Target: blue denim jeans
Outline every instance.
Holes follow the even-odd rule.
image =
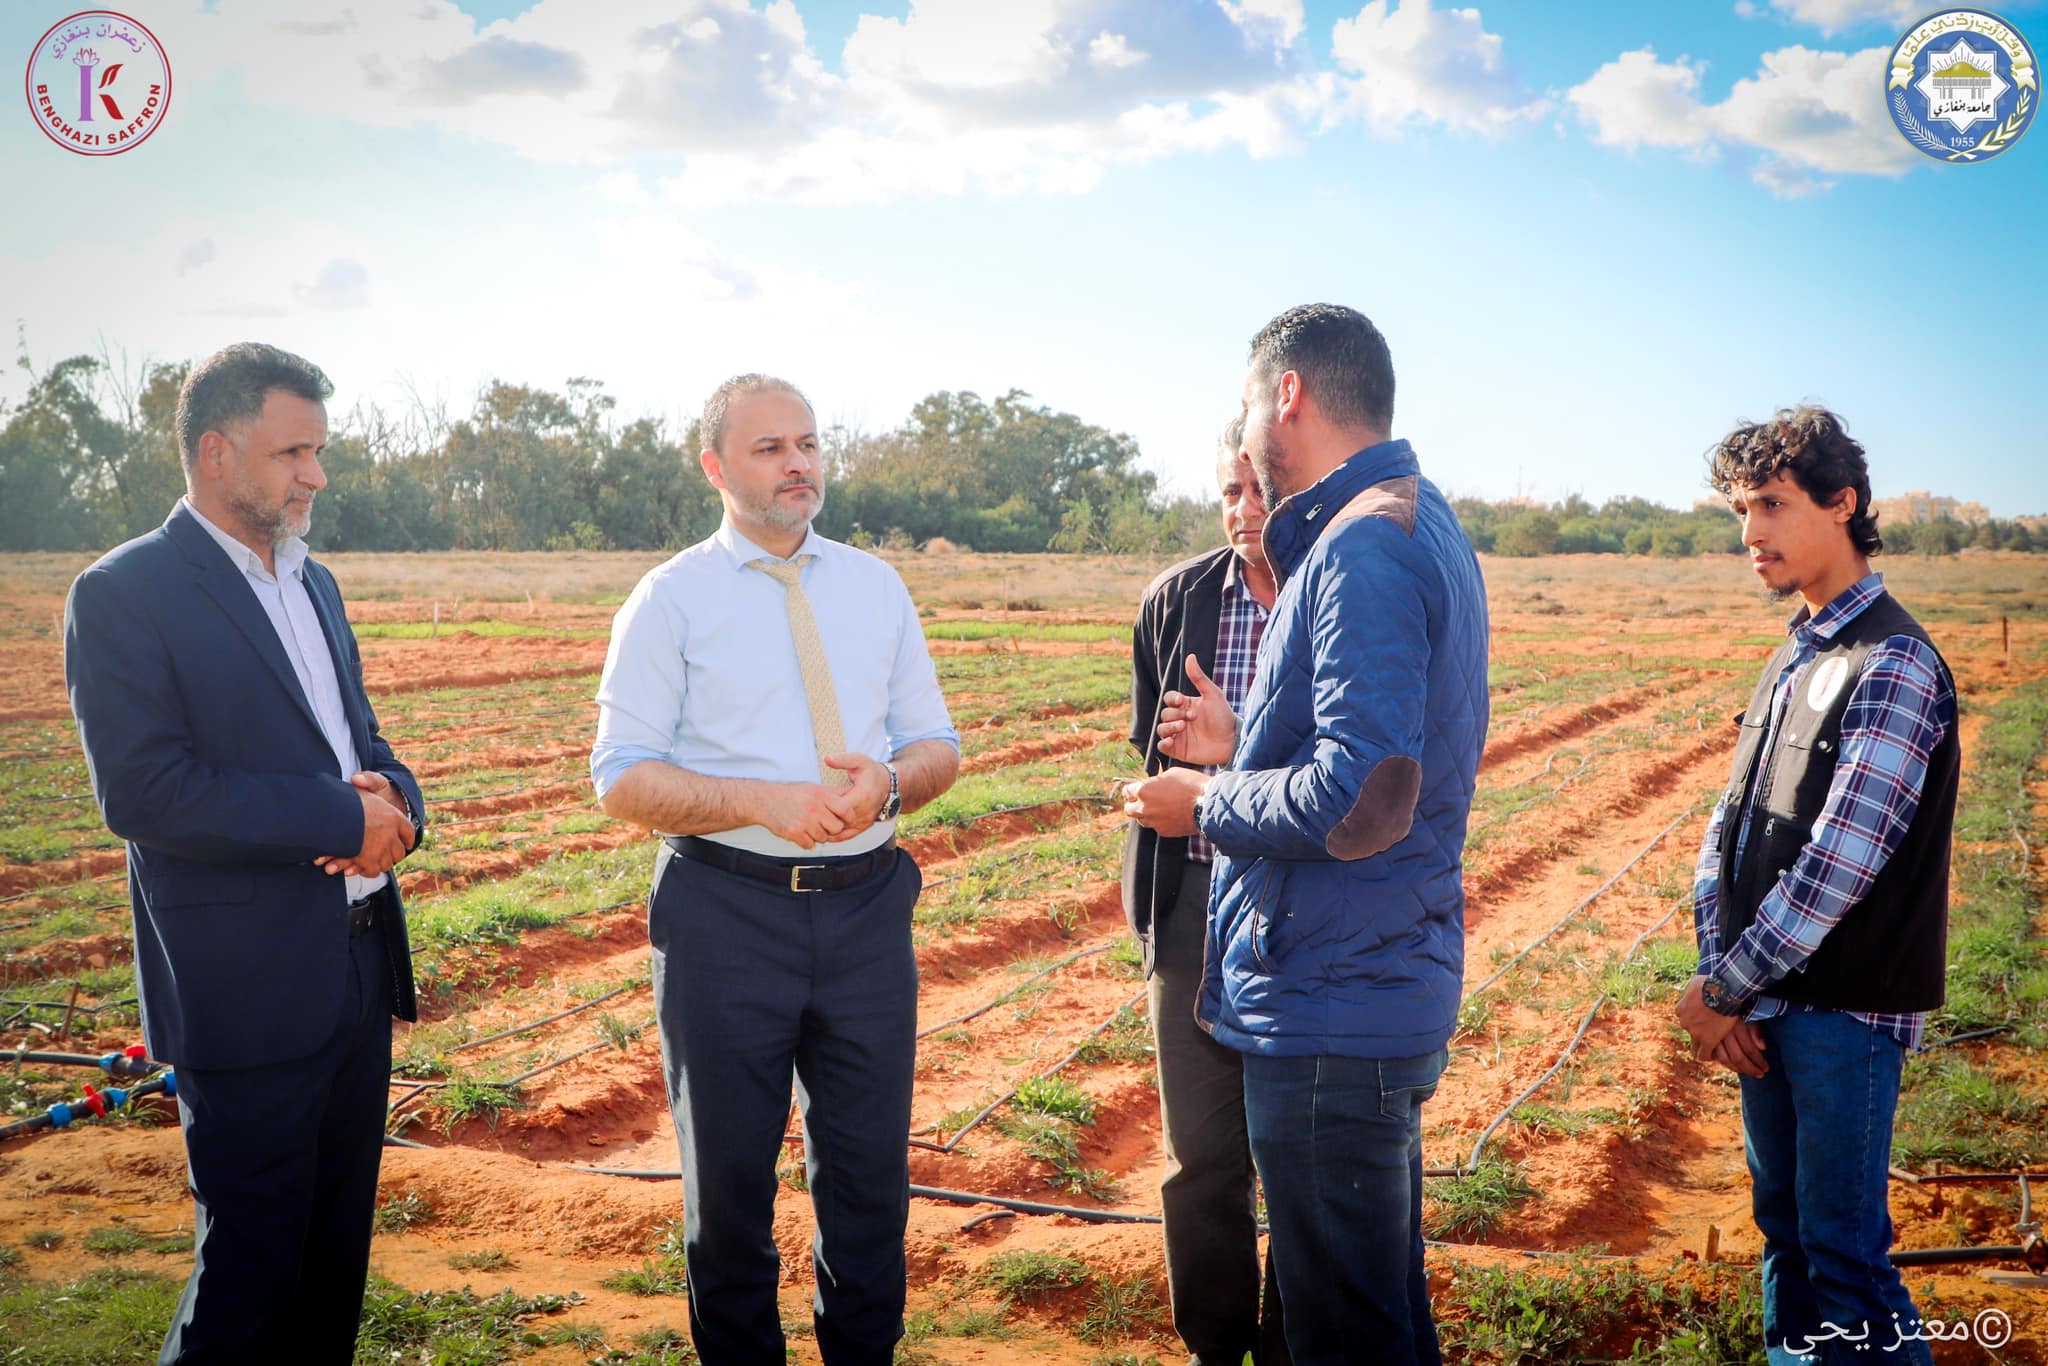
[[[1919,1317],[1900,1276],[1887,1259],[1893,1232],[1888,1207],[1888,1168],[1904,1050],[1896,1040],[1839,1011],[1801,1011],[1762,1022],[1769,1074],[1740,1080],[1746,1152],[1753,1183],[1753,1214],[1766,1242],[1762,1261],[1765,1343],[1771,1365],[1895,1362],[1931,1366],[1931,1352],[1923,1340],[1899,1341],[1918,1327]]]
[[[1353,1362],[1432,1366],[1442,1361],[1429,1304],[1421,1234],[1421,1106],[1435,1091],[1448,1054],[1444,1049],[1404,1059],[1245,1056],[1244,1075],[1247,1129],[1266,1198],[1288,1348],[1295,1366]]]

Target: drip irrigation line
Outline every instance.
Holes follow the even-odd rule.
[[[1923,1045],[1924,1051],[2009,1032],[2016,1027],[2011,1024],[2002,1024],[1956,1034]]]
[[[10,904],[21,900],[54,895],[69,887],[124,880],[127,876],[125,870],[121,872],[71,880],[66,882],[45,884],[0,897],[0,904]]]
[[[464,1051],[535,1029],[592,1008],[636,988],[635,984],[617,988],[587,1002],[538,1020],[475,1039],[446,1050],[446,1055]]]
[[[1163,1222],[1160,1216],[1094,1208],[1065,1206],[1015,1199],[998,1195],[959,1191],[911,1184],[907,1190],[912,1197],[968,1205],[990,1205],[1007,1212],[1070,1217],[1098,1223],[1157,1224]],[[678,1169],[647,1169],[571,1166],[569,1170],[581,1173],[640,1180],[680,1180],[684,1174]]]
[[[1696,809],[1688,808],[1656,835],[1609,879],[1577,904],[1559,921],[1501,965],[1493,974],[1466,995],[1468,1001],[1477,998],[1536,949],[1556,934],[1588,907],[1617,884],[1679,826],[1697,814]]]
[[[1057,962],[1029,976],[996,998],[964,1014],[917,1032],[913,1039],[921,1040],[931,1035],[970,1021],[1010,1001],[1033,983],[1053,972],[1083,958],[1106,952],[1115,946],[1114,942],[1083,950]]]
[[[1,934],[42,924],[50,917],[43,915],[33,919],[10,923],[0,927]],[[126,909],[130,903],[125,900],[99,904],[83,908],[83,913],[92,914],[111,909]],[[60,914],[62,908],[57,908]]]
[[[1471,1156],[1463,1166],[1426,1169],[1423,1175],[1468,1177],[1477,1173],[1483,1149],[1492,1136],[1517,1108],[1531,1098],[1562,1069],[1583,1040],[1601,1009],[1611,997],[1603,990],[1587,1012],[1573,1038],[1549,1069],[1510,1103],[1486,1126],[1472,1150]],[[1648,938],[1669,923],[1681,907],[1680,903],[1674,905],[1666,914],[1636,937],[1619,961],[1626,962],[1634,957]]]
[[[1133,1009],[1148,993],[1142,988],[1114,1013],[1088,1032],[1071,1052],[1048,1068],[1026,1080],[1050,1078],[1080,1057],[1094,1039],[1111,1026],[1125,1012]],[[941,1145],[939,1150],[949,1154],[956,1151],[962,1139],[996,1110],[1016,1096],[1019,1087],[1013,1086],[972,1117],[948,1140]]]

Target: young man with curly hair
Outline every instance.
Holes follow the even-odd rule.
[[[1920,1044],[1928,1012],[1943,1003],[1949,853],[1960,766],[1954,679],[1926,632],[1888,592],[1868,561],[1881,548],[1863,450],[1833,412],[1804,406],[1734,430],[1709,453],[1710,479],[1741,519],[1752,569],[1772,597],[1802,601],[1743,714],[1729,785],[1713,813],[1698,860],[1694,897],[1700,966],[1676,1005],[1698,1056],[1738,1071],[1755,1218],[1765,1240],[1762,1269],[1767,1357],[1774,1362],[1931,1361],[1911,1299],[1887,1254],[1893,1232],[1886,1201],[1891,1139],[1903,1058]]]

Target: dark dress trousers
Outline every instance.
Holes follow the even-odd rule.
[[[408,940],[395,879],[376,895],[376,926],[352,938],[344,879],[313,865],[314,857],[357,852],[365,828],[359,794],[344,778],[275,629],[245,577],[182,501],[162,527],[108,553],[74,582],[65,615],[65,674],[98,803],[109,828],[126,841],[144,1036],[152,1057],[175,1064],[196,1215],[195,1265],[159,1358],[164,1362],[349,1362],[363,1292],[384,1120],[392,1016],[416,1018]],[[361,682],[361,663],[332,574],[308,558],[303,578],[331,654],[354,747],[363,765],[396,783],[415,812],[424,811],[418,785],[384,740]]]

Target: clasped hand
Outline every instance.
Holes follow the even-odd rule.
[[[1705,977],[1696,975],[1688,982],[1676,1005],[1677,1019],[1691,1037],[1696,1060],[1718,1063],[1742,1075],[1759,1078],[1768,1072],[1763,1034],[1757,1026],[1745,1019],[1716,1013],[1706,1005],[1702,993]]]
[[[313,862],[331,875],[374,877],[387,872],[412,850],[415,838],[413,823],[402,796],[390,779],[380,773],[366,771],[353,774],[349,781],[358,791],[364,814],[363,847],[353,856],[335,855],[318,857]]]
[[[874,824],[890,790],[887,767],[863,753],[843,753],[824,756],[825,766],[849,774],[848,787],[829,787],[821,783],[783,782],[764,784],[757,821],[774,834],[806,850],[852,837]]]

